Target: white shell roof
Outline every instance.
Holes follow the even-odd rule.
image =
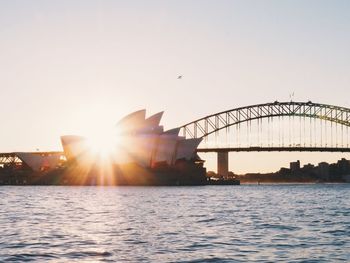
[[[145,118],[147,110],[143,109],[142,110],[136,111],[126,116],[119,121],[116,126],[121,132],[120,136],[125,136],[120,145],[122,151],[119,156],[128,156],[135,157],[135,160],[141,164],[148,164],[151,162],[162,162],[164,161],[171,165],[178,159],[192,159],[198,146],[202,139],[185,139],[185,137],[179,136],[180,128],[171,129],[164,132],[163,127],[159,125],[164,112],[160,112]],[[61,137],[62,144],[67,158],[72,156],[77,157],[79,152],[81,153],[85,151],[84,142],[85,138],[79,136],[69,135]],[[119,157],[120,160],[124,158]]]

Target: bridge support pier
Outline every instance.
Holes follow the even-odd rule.
[[[227,178],[229,170],[228,169],[229,152],[227,151],[225,152],[218,152],[217,155],[217,171],[218,175],[220,175]]]

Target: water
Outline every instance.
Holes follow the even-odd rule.
[[[350,261],[350,184],[338,185],[266,185],[182,187],[114,187],[4,186],[0,188],[0,261],[75,262],[248,262],[325,262]]]

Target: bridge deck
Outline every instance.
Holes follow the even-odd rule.
[[[199,148],[198,147],[197,152],[350,152],[350,148],[332,147],[229,147],[227,148]]]

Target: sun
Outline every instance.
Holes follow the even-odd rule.
[[[112,158],[117,150],[120,137],[119,137],[117,132],[116,131],[111,129],[112,130],[100,129],[102,130],[97,130],[93,132],[86,136],[87,138],[87,145],[92,154],[99,157],[106,159],[107,158]]]

